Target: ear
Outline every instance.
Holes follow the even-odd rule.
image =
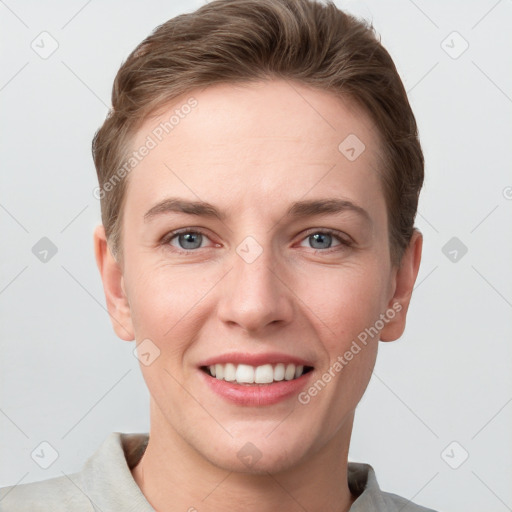
[[[406,317],[413,289],[419,269],[421,258],[423,239],[422,234],[415,228],[410,242],[402,257],[400,265],[395,271],[395,279],[394,293],[388,304],[389,311],[393,310],[395,313],[394,317],[385,325],[381,332],[380,337],[380,341],[393,341],[399,338],[404,332],[406,323]]]
[[[121,268],[111,252],[107,242],[104,227],[103,225],[98,225],[94,232],[94,247],[96,260],[103,284],[106,300],[107,307],[114,330],[119,338],[126,341],[131,341],[135,340],[129,303],[125,294],[124,281]]]

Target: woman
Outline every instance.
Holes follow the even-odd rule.
[[[151,398],[149,434],[112,433],[79,474],[4,489],[3,510],[130,510],[259,510],[419,511],[427,509],[380,489],[372,467],[347,461],[355,410],[372,375],[379,341],[393,341],[401,336],[421,257],[422,238],[414,223],[424,164],[414,116],[392,60],[369,26],[334,7],[305,0],[214,0],[193,13],[177,16],[159,27],[132,52],[117,74],[113,90],[113,108],[92,142],[102,209],[102,223],[94,233],[96,257],[114,330],[122,340],[134,341]]]

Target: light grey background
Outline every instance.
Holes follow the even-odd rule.
[[[418,122],[426,160],[426,179],[416,223],[425,236],[423,260],[405,334],[399,342],[382,344],[374,376],[356,414],[350,459],[373,464],[382,488],[441,511],[512,511],[512,342],[512,174],[511,170],[512,112],[512,1],[371,1],[337,2],[339,6],[373,21],[403,78]],[[2,121],[0,218],[2,229],[0,292],[1,321],[0,390],[0,486],[31,482],[78,471],[110,432],[148,431],[148,395],[131,343],[118,340],[111,327],[93,254],[92,233],[100,218],[99,203],[92,194],[97,182],[90,151],[91,138],[107,113],[113,76],[130,51],[158,25],[177,14],[200,7],[203,1],[28,1],[0,0],[1,65],[0,70],[0,104]],[[46,440],[59,454],[48,470],[37,466],[30,454]],[[42,237],[48,237],[58,250],[45,264],[31,250]],[[51,49],[52,37],[59,46],[46,60],[31,48],[32,43],[40,53]],[[442,249],[453,236],[456,245]]]

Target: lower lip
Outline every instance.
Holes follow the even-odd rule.
[[[312,373],[312,370],[296,379],[285,381],[275,382],[271,384],[256,384],[252,385],[248,384],[243,385],[235,382],[230,382],[214,378],[203,371],[199,370],[209,387],[217,394],[229,401],[238,405],[249,406],[264,406],[278,403],[298,394],[304,388]]]

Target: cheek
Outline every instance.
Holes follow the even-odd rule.
[[[323,269],[302,276],[296,281],[300,287],[297,294],[304,302],[310,312],[310,317],[325,334],[323,338],[328,346],[329,351],[343,349],[346,343],[357,337],[360,332],[374,324],[378,318],[385,301],[385,284],[378,265],[348,265],[344,267]]]
[[[180,374],[180,380],[187,376],[183,372],[187,371],[183,361],[189,347],[195,339],[199,317],[202,313],[200,304],[208,289],[207,283],[201,284],[203,280],[196,273],[173,267],[158,265],[151,268],[146,264],[140,267],[145,269],[131,283],[130,291],[131,295],[130,306],[133,325],[137,342],[144,342],[154,358],[146,365],[140,353],[147,350],[138,351],[142,363],[141,368],[146,383],[153,397],[160,403],[177,403],[181,400],[186,400],[187,396],[182,396],[183,391],[172,376]]]
[[[171,332],[180,319],[185,318],[206,293],[208,288],[208,280],[204,278],[189,268],[159,264],[143,263],[138,266],[144,270],[139,272],[130,281],[130,306],[135,329],[140,331],[148,330],[159,338]]]
[[[366,266],[340,269],[321,280],[316,276],[315,283],[324,285],[323,287],[307,285],[303,290],[303,294],[309,289],[308,304],[313,314],[309,314],[310,321],[314,323],[325,357],[325,363],[318,378],[327,384],[330,389],[331,399],[326,402],[340,412],[352,410],[360,400],[369,382],[376,360],[379,335],[372,328],[378,319],[383,307],[383,288],[385,283],[377,265],[364,265]],[[332,428],[337,428],[340,415],[334,415],[329,421],[333,421]],[[322,389],[323,383],[318,383],[317,388]]]

